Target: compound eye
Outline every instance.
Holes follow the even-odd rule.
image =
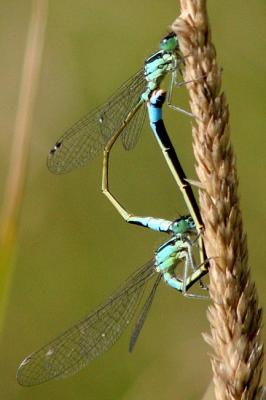
[[[190,226],[194,228],[195,226],[196,228],[196,225],[192,217],[191,218],[190,216],[189,221]]]
[[[175,33],[172,32],[166,36],[161,40],[160,45],[161,50],[163,50],[167,51],[172,52],[177,49],[178,49],[178,41],[176,36]]]

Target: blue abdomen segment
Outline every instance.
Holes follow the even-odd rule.
[[[180,292],[184,291],[183,290],[183,282],[177,278],[172,274],[168,272],[167,272],[163,274],[163,278],[166,283],[172,288],[178,290]]]
[[[172,222],[173,221],[168,221],[168,220],[150,217],[131,216],[128,222],[134,224],[149,228],[155,231],[164,232],[169,233],[171,228]]]

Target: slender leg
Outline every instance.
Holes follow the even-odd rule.
[[[182,279],[178,279],[175,272],[178,262],[172,264],[167,269],[167,264],[164,265],[165,269],[164,273],[161,264],[160,269],[163,275],[164,281],[172,288],[182,293],[184,296],[192,298],[208,298],[208,296],[190,293],[187,292],[189,288],[205,274],[206,274],[206,270],[197,267],[193,257],[192,246],[193,248],[193,243],[191,243],[189,239],[184,238],[184,240],[180,246],[178,253],[176,255],[180,261],[184,260],[184,266]],[[189,274],[189,269],[193,270],[193,274]]]
[[[189,267],[194,273],[197,269],[194,259],[192,249],[193,244],[188,240],[184,243],[184,248],[183,252],[185,260],[185,263],[183,271],[183,283],[182,294],[185,296],[190,297],[194,297],[194,295],[188,294],[187,291],[187,280],[189,275],[188,272]]]
[[[191,293],[186,292],[195,282],[199,281],[202,276],[206,274],[206,268],[202,268],[197,266],[194,260],[192,249],[194,243],[191,243],[188,239],[182,244],[183,248],[180,254],[180,259],[185,259],[185,263],[183,271],[183,275],[181,287],[182,294],[186,297],[192,298],[207,299],[209,298],[209,296]],[[190,275],[188,271],[190,269],[194,272]],[[175,289],[179,290],[177,285]],[[177,279],[172,277],[172,280]],[[172,272],[172,276],[173,274],[175,272]]]
[[[167,97],[167,105],[172,109],[179,112],[191,117],[196,118],[193,114],[177,106],[172,104],[172,98],[173,88],[176,84],[177,81],[176,76],[176,70],[177,70],[176,68],[172,71],[170,84]],[[189,82],[183,82],[184,85]]]
[[[204,76],[186,81],[178,82],[177,77],[177,69],[181,74],[181,71],[176,62],[174,65],[173,63],[173,68],[174,68],[171,75],[171,79],[167,96],[167,105],[172,109],[176,111],[184,114],[190,117],[201,120],[200,119],[200,118],[189,112],[173,104],[172,103],[172,98],[173,88],[176,87],[181,87],[188,84],[202,79]]]
[[[187,291],[190,286],[197,281],[200,281],[200,276],[201,278],[202,274],[206,275],[206,270],[202,270],[199,268],[195,268],[193,257],[191,257],[192,254],[191,249],[188,248],[188,251],[185,260],[184,272],[183,277],[183,288],[182,293],[185,297],[203,299],[209,299],[209,296],[192,293],[188,293]],[[194,272],[194,273],[188,276],[188,270],[189,266]],[[189,252],[191,252],[191,255],[189,255]]]

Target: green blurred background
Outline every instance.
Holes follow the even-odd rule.
[[[54,176],[46,169],[46,157],[48,150],[64,130],[89,110],[102,102],[131,75],[142,66],[143,59],[156,49],[159,41],[178,13],[178,2],[171,0],[167,2],[150,0],[134,1],[50,0],[41,78],[35,108],[29,166],[19,231],[17,258],[8,305],[0,354],[0,399],[76,399],[192,399],[201,398],[211,379],[210,362],[207,353],[211,351],[200,335],[209,328],[206,318],[207,302],[184,299],[162,283],[135,351],[131,356],[127,351],[129,329],[110,351],[75,376],[32,388],[22,388],[15,381],[16,368],[23,358],[86,314],[106,298],[131,273],[150,258],[158,245],[165,239],[163,235],[125,224],[101,193],[101,156],[87,167],[63,176]],[[239,190],[249,245],[252,277],[256,282],[261,305],[266,303],[264,274],[266,209],[266,190],[265,181],[266,159],[265,77],[266,65],[266,2],[262,0],[252,3],[239,0],[212,1],[208,2],[213,38],[223,70],[223,86],[230,104],[232,141],[236,153],[240,184]],[[129,153],[124,152],[120,144],[116,146],[111,163],[111,188],[133,213],[173,219],[179,213],[186,212],[182,199],[166,167],[146,122],[140,141],[136,149]],[[27,30],[32,2],[24,0],[2,0],[0,18],[0,81],[1,85],[0,152],[0,192],[2,196],[7,172]],[[165,121],[188,176],[195,179],[191,146],[191,120],[184,116],[165,109]],[[186,90],[179,90],[178,103],[186,105]]]

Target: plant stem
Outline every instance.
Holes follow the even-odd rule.
[[[47,8],[48,4],[47,0],[33,0],[31,17],[29,25],[26,43],[17,111],[15,121],[14,133],[9,166],[9,170],[7,178],[1,217],[0,244],[0,332],[3,324],[4,316],[12,274],[17,235],[18,223],[20,215],[24,188],[25,184],[30,142],[31,126],[40,73],[42,55],[47,14]]]
[[[230,141],[228,107],[224,93],[220,93],[221,79],[221,70],[217,64],[215,47],[212,45],[205,0],[180,0],[181,8],[181,16],[173,23],[172,30],[178,34],[181,50],[185,58],[184,81],[196,80],[188,85],[191,109],[196,118],[193,128],[193,147],[197,163],[196,170],[200,181],[204,189],[199,192],[200,209],[205,228],[203,236],[207,254],[210,259],[210,293],[212,304],[208,310],[208,317],[211,327],[211,333],[204,335],[205,340],[212,346],[214,354],[211,359],[216,398],[220,400],[229,399],[254,399],[260,396],[260,383],[263,359],[263,347],[260,338],[262,311],[259,307],[255,285],[250,276],[246,235],[244,231],[237,190],[238,183],[235,158]]]

